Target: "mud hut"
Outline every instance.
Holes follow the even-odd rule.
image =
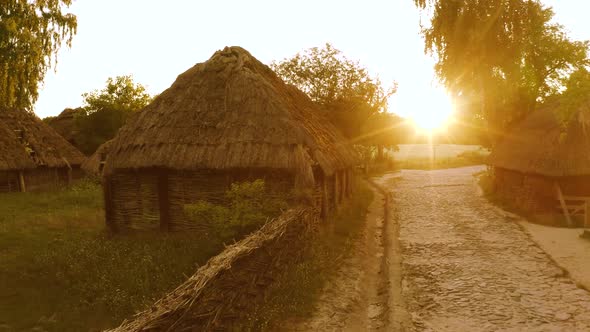
[[[122,128],[111,145],[104,172],[106,216],[108,224],[114,228],[143,228],[182,229],[187,227],[183,212],[183,205],[200,200],[223,203],[224,193],[231,183],[259,178],[265,179],[267,190],[279,192],[295,190],[309,193],[308,197],[325,217],[346,197],[351,194],[352,168],[356,159],[353,151],[339,132],[320,114],[315,105],[304,93],[286,84],[269,68],[240,47],[230,47],[215,53],[208,61],[198,64],[179,76],[175,82]]]
[[[525,212],[539,216],[548,216],[563,212],[569,220],[569,212],[584,212],[586,199],[590,197],[590,123],[586,112],[580,110],[565,127],[553,111],[558,106],[554,105],[534,112],[511,130],[493,150],[489,158],[489,164],[494,168],[494,190],[504,198],[508,198],[514,206]],[[548,218],[547,222],[556,221]]]
[[[21,147],[21,148],[36,167],[24,171],[25,190],[32,190],[51,189],[68,183],[72,180],[83,176],[80,166],[85,159],[84,155],[51,128],[32,113],[11,109],[0,109],[0,123],[11,132],[12,136]]]
[[[88,174],[95,177],[101,177],[103,172],[106,160],[110,147],[113,141],[111,140],[104,143],[88,158],[84,162],[80,167]]]

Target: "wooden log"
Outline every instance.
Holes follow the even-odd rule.
[[[170,212],[169,187],[168,180],[168,175],[164,169],[158,175],[157,185],[158,189],[158,196],[160,219],[160,229],[163,231],[171,231]]]
[[[322,183],[321,184],[322,197],[321,202],[321,217],[323,221],[327,221],[329,214],[329,204],[328,191],[329,189],[327,183],[327,179],[324,173],[321,179]]]
[[[116,233],[118,229],[114,219],[114,215],[115,211],[114,210],[113,198],[112,189],[113,191],[112,184],[112,177],[108,176],[103,181],[104,207],[105,207],[105,220],[107,227],[112,231]]]
[[[554,181],[554,186],[556,190],[558,198],[560,202],[563,211],[565,215],[568,226],[570,227],[574,224],[573,223],[570,216],[569,211],[566,204],[560,187],[558,183]]]
[[[584,226],[585,228],[589,228],[590,226],[590,199],[587,199],[585,202],[585,207],[584,212],[585,216],[584,221]]]
[[[22,192],[26,192],[26,187],[25,182],[24,175],[23,171],[19,171],[18,173],[19,183],[20,191]]]

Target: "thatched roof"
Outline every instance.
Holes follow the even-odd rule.
[[[69,142],[73,142],[76,133],[75,122],[75,115],[83,111],[81,108],[77,108],[73,109],[67,108],[56,117],[48,120],[46,123]]]
[[[161,94],[141,112],[128,121],[115,138],[108,158],[105,174],[111,173],[113,169],[131,169],[160,167],[178,170],[247,168],[264,168],[298,170],[309,173],[312,165],[319,165],[327,175],[337,170],[349,167],[356,161],[354,153],[340,133],[322,116],[316,106],[305,94],[293,87],[287,85],[269,68],[240,47],[228,47],[221,51],[216,52],[208,61],[198,64],[179,76],[172,86]]]
[[[27,146],[35,152],[35,158],[44,165],[51,167],[65,167],[68,163],[71,165],[79,165],[85,160],[85,156],[74,147],[45,123],[32,113],[11,109],[2,108],[0,111],[0,123],[2,123],[16,135],[16,131],[21,131]]]
[[[19,143],[17,138],[12,131],[4,124],[0,121],[0,171],[19,170],[33,168],[35,167],[35,165],[28,155],[24,147]]]
[[[111,145],[113,140],[109,140],[101,145],[95,152],[82,163],[81,168],[89,174],[96,176],[100,176],[101,174],[100,166],[102,161],[104,161],[103,157],[107,156]]]
[[[553,177],[590,175],[590,125],[583,116],[590,110],[580,110],[569,123],[565,129],[557,117],[554,110],[556,106],[552,107],[546,107],[534,112],[513,128],[497,145],[493,150],[489,158],[489,165],[521,172]]]

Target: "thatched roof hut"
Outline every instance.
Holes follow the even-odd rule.
[[[65,167],[68,165],[81,165],[85,159],[84,155],[51,128],[32,113],[13,109],[0,109],[0,121],[17,134],[34,152],[39,164],[49,167]]]
[[[143,170],[165,170],[170,173],[191,173],[206,171],[210,174],[204,179],[213,182],[211,174],[227,173],[236,175],[240,169],[266,174],[272,172],[292,175],[295,186],[312,188],[323,180],[317,177],[335,178],[342,184],[342,174],[349,171],[356,161],[354,153],[340,133],[323,117],[315,104],[303,93],[294,87],[286,84],[269,68],[240,47],[229,47],[215,53],[208,61],[198,64],[179,76],[172,86],[162,93],[151,103],[122,127],[111,145],[104,172],[107,179],[121,172],[137,172]]]
[[[5,140],[15,142],[21,147],[16,150],[25,152],[25,156],[20,153],[19,160],[29,159],[28,165],[35,165],[32,169],[25,172],[25,180],[28,189],[33,189],[46,187],[63,182],[69,182],[72,177],[77,177],[82,174],[78,172],[80,164],[85,160],[85,156],[51,128],[32,113],[11,109],[1,108],[0,113],[0,122],[8,133]]]
[[[98,177],[102,175],[104,167],[112,142],[112,140],[109,140],[101,145],[91,156],[87,158],[85,162],[80,167],[88,174]]]
[[[36,166],[30,158],[25,149],[19,142],[13,131],[8,128],[4,123],[0,122],[0,171],[16,171],[35,168]]]
[[[495,177],[495,188],[514,203],[517,208],[527,212],[534,212],[540,214],[550,214],[554,212],[559,196],[590,196],[590,123],[588,119],[590,112],[583,110],[578,111],[565,126],[557,115],[559,105],[551,104],[534,112],[511,129],[492,151],[488,163],[494,167]]]
[[[586,124],[583,117],[585,113],[579,112],[565,128],[552,110],[546,108],[534,112],[523,121],[514,127],[497,145],[493,150],[489,158],[489,164],[493,166],[518,171],[524,173],[536,174],[551,177],[577,176],[590,175],[590,123]]]
[[[76,127],[75,120],[76,115],[83,111],[81,108],[66,108],[57,116],[51,119],[47,119],[46,123],[65,139],[72,144],[75,144]]]
[[[109,169],[134,169],[154,167],[162,167],[178,170],[249,168],[297,169],[308,168],[317,163],[329,176],[339,169],[350,167],[354,162],[354,156],[342,137],[332,125],[323,118],[311,100],[296,88],[287,85],[269,68],[258,61],[242,48],[232,47],[215,53],[209,61],[198,64],[179,76],[172,86],[161,94],[130,123],[122,128],[111,149]],[[302,150],[295,150],[298,145],[306,148]]]

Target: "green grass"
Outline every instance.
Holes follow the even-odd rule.
[[[359,235],[364,225],[369,206],[373,199],[373,191],[363,182],[358,185],[354,197],[347,205],[343,206],[320,231],[318,235],[314,238],[309,250],[300,262],[292,265],[279,277],[275,281],[271,287],[265,303],[255,308],[248,321],[244,323],[243,330],[262,331],[271,331],[280,330],[280,324],[290,320],[295,320],[311,316],[314,309],[314,305],[319,298],[326,283],[346,257],[351,254],[354,241]]]
[[[30,330],[36,328],[49,331],[96,331],[115,326],[135,312],[144,308],[182,282],[209,258],[223,248],[221,239],[203,239],[197,234],[175,234],[145,233],[125,235],[111,235],[105,231],[102,192],[99,186],[90,182],[85,182],[66,190],[50,193],[26,193],[0,194],[0,297],[0,330]]]

